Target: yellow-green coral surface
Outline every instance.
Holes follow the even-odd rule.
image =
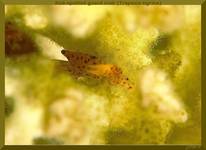
[[[5,41],[6,45],[5,80],[6,109],[5,132],[5,144],[107,144],[200,144],[201,140],[201,18],[201,6],[167,5],[132,6],[104,5],[99,6],[73,5],[6,5],[5,10]],[[129,90],[119,85],[113,85],[105,78],[97,79],[92,77],[82,76],[78,77],[58,70],[55,66],[56,61],[60,60],[67,61],[61,53],[62,48],[95,56],[107,64],[112,64],[120,68],[122,72],[133,83],[133,89]]]

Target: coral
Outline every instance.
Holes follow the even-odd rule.
[[[14,112],[15,104],[15,102],[13,98],[11,97],[6,97],[5,104],[5,116],[8,117]]]
[[[7,22],[12,22],[12,30],[15,24],[15,32],[20,34],[10,37],[10,31],[6,33],[6,43],[13,43],[6,47],[6,52],[21,54],[14,58],[6,55],[5,71],[6,81],[6,96],[11,96],[19,99],[17,112],[12,113],[22,117],[27,110],[29,115],[34,111],[39,112],[33,114],[35,125],[27,124],[25,135],[22,135],[22,143],[15,136],[11,134],[14,129],[23,128],[21,123],[15,128],[11,123],[21,122],[21,117],[16,120],[10,116],[6,126],[6,143],[29,144],[166,144],[188,143],[196,144],[200,143],[201,103],[201,82],[200,19],[200,11],[199,6],[190,6],[195,8],[193,12],[189,12],[189,6],[27,6],[6,6],[6,16]],[[131,82],[132,89],[125,88],[120,84],[111,83],[118,80]],[[88,58],[95,58],[89,63],[83,63]],[[20,105],[25,106],[25,111],[19,111]],[[21,46],[17,50],[12,48],[17,44]],[[29,126],[32,132],[27,139]],[[196,16],[197,19],[190,19],[190,15]],[[189,138],[183,138],[192,133]],[[23,36],[24,43],[20,40]],[[67,49],[68,55],[63,50]],[[6,25],[7,31],[10,26]],[[27,55],[30,51],[34,52]],[[112,72],[108,72],[112,68]],[[67,71],[72,68],[72,71]]]
[[[36,145],[40,145],[44,144],[43,145],[49,144],[52,145],[50,144],[58,145],[63,144],[63,142],[58,140],[54,138],[42,137],[37,137],[33,139],[33,144]]]
[[[27,34],[20,30],[20,29],[10,22],[6,22],[5,27],[5,51],[6,55],[11,56],[20,55],[35,52],[36,50],[36,45],[33,41]]]

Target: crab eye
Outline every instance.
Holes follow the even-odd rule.
[[[64,54],[66,53],[66,50],[61,50],[61,53]]]

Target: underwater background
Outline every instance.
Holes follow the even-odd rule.
[[[5,5],[5,12],[5,116],[5,145],[22,144],[201,144],[201,6],[195,5],[134,5],[128,6],[112,5],[12,5]]]

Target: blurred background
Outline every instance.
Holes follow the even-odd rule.
[[[141,144],[201,144],[201,6],[183,5],[134,5],[128,6],[112,5],[5,5],[5,12],[5,115],[5,145],[22,144]],[[105,78],[98,79],[86,76],[76,76],[70,72],[65,72],[65,68],[58,65],[58,62],[68,61],[61,53],[61,49],[66,49],[87,54],[98,58],[107,64],[111,64],[117,66],[133,85],[133,89],[129,90],[119,85],[114,85]]]

